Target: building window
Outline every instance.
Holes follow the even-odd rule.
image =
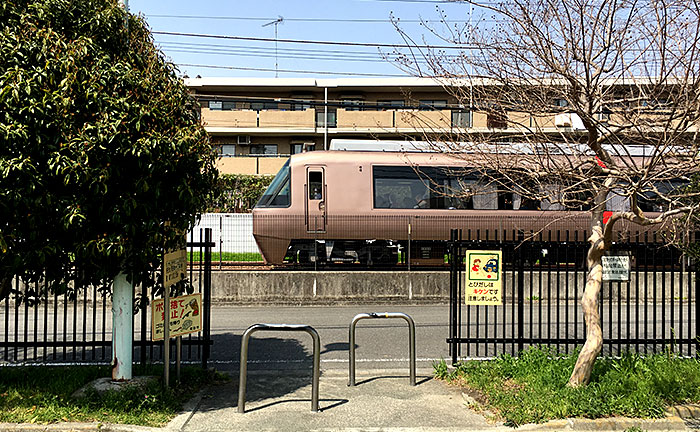
[[[402,100],[378,100],[376,104],[377,111],[378,110],[384,111],[386,110],[397,109],[401,108],[405,106],[405,102]]]
[[[553,102],[553,105],[561,108],[570,106],[569,105],[568,100],[561,98],[555,98]]]
[[[223,102],[221,101],[209,101],[208,104],[208,108],[211,110],[222,110],[223,108]]]
[[[294,111],[303,111],[309,109],[311,109],[312,105],[311,106],[311,101],[306,100],[302,100],[302,101],[293,102],[291,105],[291,110]]]
[[[494,110],[487,113],[487,127],[491,129],[506,129],[508,126],[508,118],[506,113],[502,111],[498,110]]]
[[[363,110],[364,101],[360,99],[344,99],[342,102],[342,107],[347,111],[359,111]]]
[[[424,110],[436,110],[445,109],[447,106],[447,100],[419,100],[419,109]]]
[[[279,104],[276,102],[251,102],[250,105],[251,109],[254,110],[258,111],[263,110],[275,110],[279,108]]]
[[[277,144],[256,144],[250,146],[250,155],[274,155],[278,154],[277,148]]]
[[[234,101],[223,101],[222,109],[227,111],[236,109],[236,102]]]
[[[471,118],[471,112],[467,110],[452,110],[452,127],[463,128],[467,128],[472,127]]]
[[[235,156],[236,153],[235,148],[235,144],[222,144],[220,148],[220,156],[224,157],[228,157]]]
[[[324,118],[325,112],[323,111],[316,111],[316,127],[326,127],[326,122],[324,122]],[[328,112],[327,123],[328,127],[337,127],[337,116],[336,112]]]

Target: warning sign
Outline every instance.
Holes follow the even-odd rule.
[[[197,332],[201,330],[201,293],[176,297],[170,299],[170,336],[174,337],[186,334]],[[163,340],[164,336],[164,328],[165,310],[164,299],[157,299],[152,302],[152,340]]]
[[[166,253],[164,259],[164,270],[163,274],[164,282],[164,287],[167,288],[183,279],[184,279],[186,273],[187,259],[187,254],[185,249],[181,249],[172,252]]]
[[[465,300],[466,304],[479,305],[502,305],[502,251],[473,250],[466,253],[466,267]]]
[[[630,269],[630,256],[602,256],[603,281],[629,281]]]

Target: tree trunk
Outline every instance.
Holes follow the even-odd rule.
[[[586,328],[586,341],[579,355],[571,376],[568,382],[568,386],[575,387],[585,385],[589,382],[594,363],[601,351],[603,342],[601,324],[598,309],[598,299],[602,284],[602,256],[606,248],[603,234],[602,213],[600,218],[593,216],[592,233],[589,239],[590,245],[587,256],[588,273],[585,288],[581,302]]]
[[[0,276],[0,301],[4,299],[9,296],[11,289],[12,277],[8,276]]]

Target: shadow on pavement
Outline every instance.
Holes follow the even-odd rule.
[[[355,386],[357,386],[379,380],[394,379],[402,380],[406,380],[406,384],[408,385],[409,377],[408,375],[404,376],[393,375],[389,376],[381,376],[373,377],[362,380],[356,380]],[[416,382],[416,386],[423,384],[432,380],[432,377],[417,377]]]
[[[273,337],[261,332],[249,339],[246,402],[264,401],[292,394],[298,390],[312,384],[313,353],[307,350],[298,339],[288,337],[284,338]],[[238,402],[239,371],[242,336],[230,333],[213,335],[214,343],[211,355],[211,360],[229,361],[229,363],[216,365],[218,370],[229,374],[231,378],[230,382],[212,387],[206,392],[198,410],[202,412],[218,410],[237,406]],[[300,339],[308,335],[300,334]],[[256,407],[246,411],[260,409]],[[311,395],[309,390],[309,404]],[[285,401],[273,402],[280,403]]]
[[[326,411],[340,406],[348,403],[348,399],[319,399],[319,411]],[[252,408],[246,408],[246,413],[252,412],[263,409],[278,405],[292,403],[302,402],[306,402],[311,403],[311,399],[287,399],[289,400],[277,401],[262,405]],[[335,402],[329,405],[325,405],[329,402]]]

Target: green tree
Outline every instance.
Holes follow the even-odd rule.
[[[216,200],[212,202],[208,211],[213,212],[250,212],[272,181],[275,176],[263,175],[222,174],[216,187]]]
[[[217,177],[214,152],[199,121],[195,103],[175,69],[154,46],[150,33],[142,18],[129,15],[113,0],[11,0],[0,3],[0,206],[0,299],[8,294],[13,276],[32,282],[46,277],[49,287],[60,292],[72,289],[68,282],[97,283],[112,280],[120,271],[134,276],[136,283],[148,279],[164,245],[174,245],[179,233],[194,224],[197,213],[206,208]],[[29,293],[26,300],[31,300],[41,293]]]

